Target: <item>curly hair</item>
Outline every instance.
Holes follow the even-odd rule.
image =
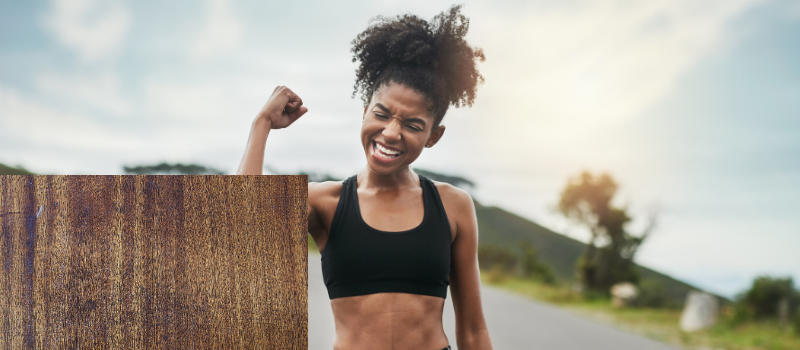
[[[450,105],[457,107],[472,106],[476,93],[477,85],[485,81],[476,68],[476,58],[483,62],[485,57],[482,49],[469,46],[464,39],[469,27],[469,19],[460,12],[462,5],[452,5],[450,9],[437,15],[429,22],[414,15],[407,14],[391,18],[380,16],[373,19],[370,26],[352,41],[353,62],[361,61],[356,73],[353,96],[360,92],[364,105],[368,105],[374,93],[383,86],[392,83],[402,84],[423,95],[434,118],[434,128],[439,125]]]

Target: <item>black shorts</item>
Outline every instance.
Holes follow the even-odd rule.
[[[449,345],[445,348],[441,350],[451,350],[451,347]]]

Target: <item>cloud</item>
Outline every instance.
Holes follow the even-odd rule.
[[[470,43],[483,48],[488,59],[479,66],[487,81],[479,90],[475,106],[468,111],[482,127],[473,137],[480,137],[482,144],[471,155],[482,163],[500,169],[521,182],[533,178],[553,183],[583,169],[596,169],[624,175],[618,179],[634,190],[641,188],[652,194],[663,193],[664,187],[648,186],[648,180],[661,176],[657,170],[665,167],[662,161],[648,152],[647,143],[631,131],[635,121],[647,124],[650,112],[673,94],[681,80],[703,61],[732,47],[740,33],[731,29],[731,24],[761,0],[703,1],[581,1],[555,6],[535,5],[524,12],[510,14],[509,10],[475,7],[470,30]],[[541,208],[536,217],[543,218],[555,215],[546,211],[545,198],[553,195],[545,186],[538,188],[527,187],[520,197],[537,198],[528,208]],[[493,182],[481,190],[487,202],[504,203],[506,194]]]
[[[201,82],[194,84],[179,84],[152,79],[148,79],[143,85],[144,106],[146,115],[156,117],[165,117],[175,120],[183,121],[202,122],[217,118],[225,114],[226,110],[230,110],[231,105],[230,100],[226,99],[225,91],[217,85],[206,82]]]
[[[52,33],[60,44],[76,51],[80,58],[85,62],[93,63],[112,56],[118,52],[130,28],[131,17],[128,10],[121,1],[81,0],[53,0],[51,12],[44,17],[44,28]]]
[[[233,12],[231,8],[229,0],[207,0],[206,7],[205,20],[203,26],[195,40],[190,50],[191,58],[196,61],[205,61],[236,48],[241,41],[243,29],[241,22]]]
[[[536,114],[537,120],[590,123],[626,120],[636,117],[670,93],[678,79],[703,58],[723,47],[729,39],[729,23],[759,0],[670,1],[584,1],[560,7],[533,8],[528,15],[511,21],[503,14],[496,14],[482,23],[480,29],[474,28],[476,40],[488,53],[485,74],[487,78],[486,93],[503,97],[507,105],[518,105],[523,100],[530,108],[523,117]]]
[[[32,99],[10,88],[0,85],[0,109],[3,113],[0,123],[0,136],[11,139],[15,139],[17,144],[48,148],[62,154],[75,150],[92,151],[99,149],[111,151],[116,150],[136,150],[143,146],[144,142],[121,132],[105,128],[92,119],[81,114],[72,113],[50,107],[40,102]]]
[[[59,97],[71,103],[98,109],[111,116],[126,116],[131,114],[132,110],[131,104],[120,91],[120,83],[118,75],[110,71],[106,71],[93,74],[74,74],[70,76],[58,73],[46,72],[39,74],[35,82],[40,90],[52,96]]]

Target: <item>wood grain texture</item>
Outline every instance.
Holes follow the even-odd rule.
[[[307,181],[305,176],[0,176],[0,349],[307,349]]]

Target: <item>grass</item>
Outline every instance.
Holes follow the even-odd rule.
[[[308,238],[308,251],[314,253],[319,254],[319,251],[313,239],[309,233]]]
[[[747,322],[735,325],[730,321],[732,313],[728,308],[724,307],[717,325],[707,330],[691,333],[682,332],[678,326],[682,310],[670,309],[636,308],[614,308],[607,298],[588,299],[567,286],[552,286],[533,281],[507,277],[501,271],[482,271],[481,278],[482,282],[525,296],[570,310],[602,323],[610,324],[627,331],[638,334],[684,349],[767,350],[800,349],[800,335],[787,328],[778,326],[777,322],[759,321]]]

